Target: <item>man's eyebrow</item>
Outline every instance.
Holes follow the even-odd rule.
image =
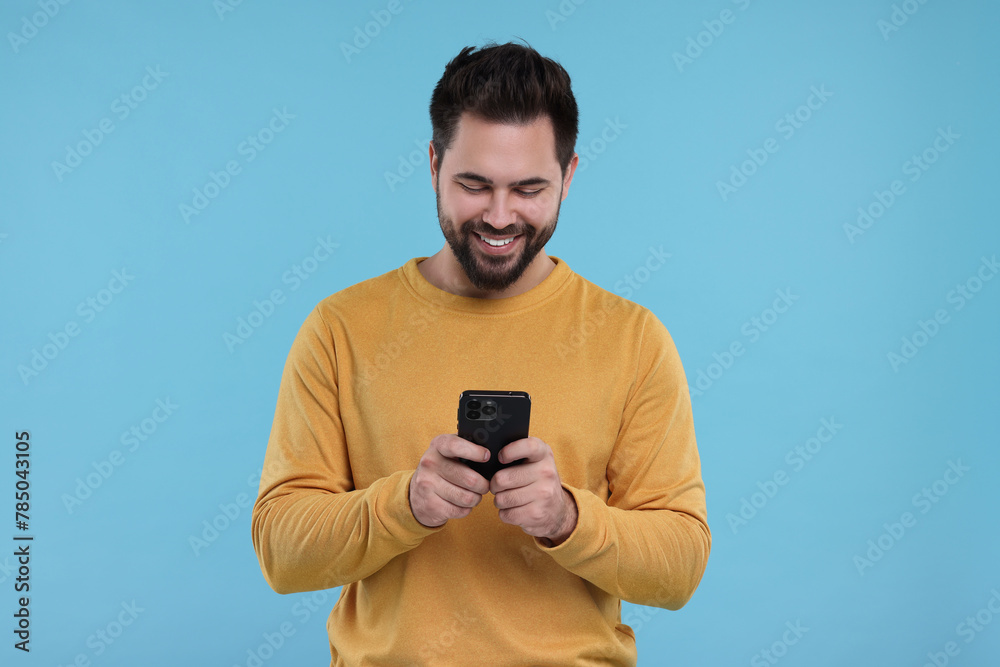
[[[543,185],[547,186],[552,184],[549,180],[539,177],[530,177],[532,178],[523,179],[509,184],[510,187],[519,187],[537,185]],[[476,173],[467,171],[455,174],[454,178],[458,178],[462,179],[475,181],[490,185],[494,184],[492,180]]]

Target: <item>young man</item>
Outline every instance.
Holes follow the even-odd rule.
[[[621,621],[621,600],[671,609],[683,607],[700,582],[712,544],[686,380],[673,340],[653,313],[580,277],[562,259],[544,254],[576,169],[577,108],[565,69],[528,47],[506,44],[464,49],[447,67],[432,96],[431,174],[445,246],[431,258],[415,257],[396,270],[339,291],[321,301],[305,320],[286,361],[252,524],[253,542],[266,580],[280,594],[343,586],[327,623],[333,665],[636,665],[635,633]],[[459,460],[483,460],[490,450],[454,435],[458,395],[468,389],[525,390],[532,398],[530,436],[500,451],[500,462],[526,459],[487,480]]]

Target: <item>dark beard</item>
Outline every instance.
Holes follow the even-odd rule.
[[[469,280],[477,289],[496,292],[503,291],[518,281],[529,266],[553,235],[557,224],[561,198],[555,217],[539,232],[529,224],[519,227],[513,225],[498,231],[481,221],[468,220],[463,223],[460,231],[456,233],[454,221],[444,216],[441,210],[439,188],[436,196],[439,221],[442,231],[449,246]],[[522,249],[518,255],[510,257],[488,255],[472,246],[480,241],[474,237],[477,231],[496,236],[523,235],[517,242],[522,244]]]

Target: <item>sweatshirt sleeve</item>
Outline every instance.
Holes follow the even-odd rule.
[[[562,483],[575,499],[578,511],[578,523],[568,538],[555,547],[547,547],[536,537],[535,544],[568,570],[627,602],[676,610],[685,605],[701,581],[710,551],[711,539],[688,388],[681,361],[666,327],[649,311],[640,340],[639,363],[622,418],[620,429],[607,467],[610,495],[607,503],[591,491]]]
[[[294,340],[282,373],[273,424],[266,450],[259,492],[252,511],[252,540],[264,577],[272,588],[280,594],[332,588],[365,578],[401,553],[417,546],[426,537],[443,527],[426,528],[415,519],[409,504],[409,483],[414,470],[397,471],[362,489],[354,489],[343,425],[340,418],[335,340],[317,305],[307,317]]]

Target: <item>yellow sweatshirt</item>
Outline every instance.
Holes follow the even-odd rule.
[[[634,632],[621,621],[621,600],[676,610],[689,600],[704,573],[711,542],[688,388],[680,359],[668,331],[651,311],[585,280],[552,255],[555,269],[533,290],[505,299],[480,299],[449,294],[427,281],[416,266],[424,257],[324,298],[305,320],[292,345],[283,373],[252,521],[252,541],[266,581],[280,594],[343,587],[327,622],[333,665],[433,665],[490,666],[637,664]],[[552,548],[501,520],[489,492],[468,516],[431,529],[417,522],[409,506],[408,485],[417,464],[435,435],[456,432],[459,394],[468,389],[518,390],[531,395],[530,434],[551,446],[562,483],[576,501],[579,522],[567,540]]]

